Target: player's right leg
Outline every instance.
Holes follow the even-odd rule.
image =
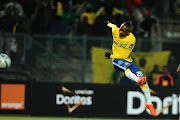
[[[125,72],[125,76],[131,80],[132,80],[138,83],[140,85],[138,86],[143,86],[145,82],[146,78],[142,76],[144,75],[139,73],[139,76],[136,76],[135,73],[131,72],[132,71],[128,68],[133,65],[133,66],[136,66],[134,67],[140,71],[138,67],[135,65],[134,64],[133,62],[129,62],[121,59],[113,59],[112,62],[113,60],[113,64],[114,68],[123,72]]]
[[[140,85],[138,86],[143,86],[145,84],[146,80],[146,78],[144,77],[140,77],[142,76],[138,77],[133,73],[131,71],[128,67],[125,71],[125,73],[126,77],[138,83]]]

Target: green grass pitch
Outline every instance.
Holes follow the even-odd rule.
[[[13,116],[0,116],[0,120],[138,120],[140,119],[120,119],[108,118],[110,119],[106,118],[79,118],[65,117],[27,117],[29,116],[25,117]],[[142,119],[140,120],[145,120],[146,119]],[[150,120],[149,118],[148,120]]]

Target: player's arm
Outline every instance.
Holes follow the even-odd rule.
[[[109,22],[110,21],[106,21],[103,23],[107,24],[108,27],[112,28],[112,31],[116,28],[118,27],[116,25]]]

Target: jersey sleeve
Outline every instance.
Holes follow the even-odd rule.
[[[111,28],[112,28],[112,33],[114,33],[114,31],[117,27],[118,28],[115,24],[109,23],[106,25]]]
[[[128,49],[132,51],[134,49],[136,40],[134,37],[129,43],[128,48]]]

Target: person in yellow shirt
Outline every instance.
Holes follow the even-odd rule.
[[[95,21],[96,17],[96,13],[92,11],[92,6],[91,8],[90,6],[86,8],[86,11],[81,14],[80,19],[82,22],[83,20],[83,18],[86,17],[88,18],[88,23],[89,25],[93,25]]]
[[[145,96],[146,100],[146,108],[148,108],[153,116],[156,116],[156,111],[151,101],[151,96],[149,87],[147,82],[146,81],[146,76],[145,78],[141,70],[134,64],[132,59],[131,57],[131,53],[135,46],[136,39],[134,35],[130,32],[131,28],[131,24],[130,22],[126,22],[122,23],[120,27],[118,27],[114,24],[113,24],[108,21],[106,21],[107,26],[111,28],[112,30],[113,41],[112,48],[112,54],[105,52],[105,58],[108,59],[112,59],[112,63],[115,69],[119,70],[125,73],[125,76],[130,79],[131,79],[132,82],[137,82],[139,85]]]

